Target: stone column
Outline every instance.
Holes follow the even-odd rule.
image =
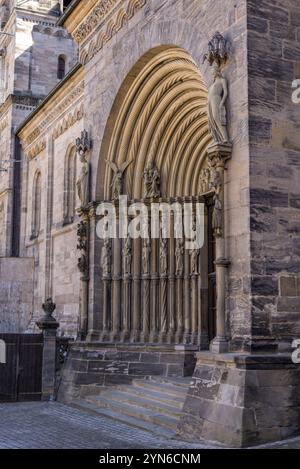
[[[120,238],[113,239],[113,272],[112,297],[112,326],[111,341],[118,341],[120,338],[120,329],[121,295],[121,242]]]
[[[56,332],[59,326],[59,324],[52,315],[56,308],[56,306],[50,297],[42,306],[45,314],[36,324],[42,330],[44,338],[43,353],[42,376],[42,400],[44,401],[55,400],[56,369]]]
[[[109,341],[110,337],[111,327],[111,240],[108,238],[103,241],[103,244],[101,250],[101,268],[102,272],[103,294],[103,301],[102,324],[102,328],[101,341],[104,342]]]
[[[89,279],[86,283],[86,291],[84,294],[88,301],[87,309],[88,313],[87,320],[87,334],[86,341],[98,341],[101,336],[103,322],[102,311],[101,307],[103,303],[100,298],[103,296],[103,284],[99,285],[100,281],[100,269],[99,260],[101,249],[101,243],[99,238],[98,240],[96,231],[98,219],[96,212],[97,208],[97,203],[90,203],[89,206],[88,240],[89,250]]]
[[[151,241],[148,239],[143,240],[142,255],[142,261],[143,273],[142,277],[143,293],[142,326],[142,330],[141,341],[145,343],[149,340],[150,328],[150,265],[151,245]]]
[[[131,302],[131,264],[132,258],[131,243],[131,239],[127,238],[124,242],[123,253],[123,296],[122,327],[121,340],[125,341],[129,340],[130,336],[130,324]]]
[[[140,338],[141,328],[141,239],[134,239],[133,244],[134,248],[133,249],[133,312],[132,321],[131,342],[138,342]]]
[[[205,207],[205,241],[200,253],[200,265],[199,286],[198,284],[199,292],[199,302],[198,306],[199,314],[199,327],[200,345],[200,349],[207,350],[209,345],[208,330],[208,226],[207,207]]]
[[[184,344],[189,344],[191,336],[191,316],[190,305],[191,301],[190,276],[190,260],[189,251],[185,248],[184,259],[184,340],[183,338]]]
[[[163,237],[160,241],[160,292],[159,296],[160,302],[160,330],[159,339],[161,343],[165,342],[167,338],[167,327],[168,323],[167,304],[167,279],[168,259],[167,248],[168,244],[168,240]]]
[[[217,307],[216,336],[213,340],[210,346],[211,353],[224,353],[228,352],[228,340],[226,336],[226,306],[225,301],[227,268],[230,263],[226,257],[224,230],[225,221],[224,218],[224,171],[226,162],[231,156],[232,144],[219,144],[215,143],[208,148],[208,156],[211,163],[212,171],[212,183],[214,191],[213,233],[216,239],[216,279],[217,301]]]
[[[184,262],[184,252],[185,254],[184,239],[176,239],[176,246],[175,250],[176,266],[175,272],[176,276],[176,326],[177,326],[175,339],[176,343],[181,343],[183,338],[184,328],[183,303],[183,284]]]
[[[158,239],[152,239],[151,260],[151,283],[150,316],[151,328],[150,339],[152,342],[156,342],[158,338],[158,293],[159,289],[158,262],[157,263],[158,255]]]
[[[80,283],[80,325],[79,336],[80,340],[85,340],[88,332],[88,318],[89,300],[88,296],[89,288],[89,233],[90,227],[89,218],[90,206],[89,208],[90,196],[90,178],[91,174],[90,169],[90,164],[88,160],[88,153],[91,148],[91,142],[88,133],[85,129],[79,138],[76,139],[76,150],[82,164],[80,175],[76,183],[78,195],[80,200],[80,207],[77,211],[81,219],[77,232],[78,240],[77,248],[80,252],[80,257],[78,260],[78,268],[81,274]]]
[[[168,342],[172,344],[175,340],[175,329],[176,325],[175,320],[175,280],[176,282],[175,275],[175,249],[174,226],[174,216],[172,216],[171,223],[171,233],[169,245],[169,276],[168,295],[169,299],[168,306],[169,306],[168,311],[169,315],[168,316]]]
[[[78,211],[82,221],[78,225],[77,233],[78,239],[78,243],[77,247],[80,251],[81,254],[78,260],[78,268],[81,274],[80,281],[80,291],[79,314],[80,325],[79,326],[79,336],[80,340],[85,340],[88,330],[88,302],[89,280],[89,228],[90,230],[89,221],[89,210],[81,208]]]

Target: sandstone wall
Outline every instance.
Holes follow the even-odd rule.
[[[295,0],[260,1],[248,0],[249,94],[250,129],[250,171],[251,241],[252,271],[251,292],[253,296],[252,319],[253,334],[260,336],[272,336],[286,341],[288,346],[300,333],[300,182],[300,104],[292,103],[292,81],[300,77],[300,3]]]
[[[83,116],[82,99],[83,85],[82,76],[75,75],[65,87],[59,91],[32,120],[27,126],[26,135],[22,140],[24,161],[22,175],[22,195],[21,242],[21,256],[32,256],[35,260],[34,283],[34,318],[38,319],[42,304],[47,297],[52,297],[57,306],[55,316],[60,323],[59,334],[76,337],[78,329],[79,289],[79,272],[77,266],[77,229],[78,217],[75,212],[73,222],[66,224],[64,220],[65,187],[65,181],[68,176],[66,160],[78,137],[83,129]],[[41,216],[41,226],[37,237],[32,238],[32,224],[34,213],[34,183],[37,172],[41,173],[42,187]],[[81,167],[78,159],[76,163],[75,181],[77,181]],[[79,200],[76,192],[75,208],[79,206]]]
[[[27,328],[32,318],[33,306],[33,285],[34,263],[34,258],[28,258],[20,259],[16,258],[0,258],[0,333],[13,333],[24,332]]]

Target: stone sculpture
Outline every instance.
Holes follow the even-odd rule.
[[[220,69],[216,68],[214,75],[214,79],[213,83],[209,89],[208,96],[208,112],[209,128],[215,143],[228,143],[227,123],[226,116],[226,110],[225,105],[228,95],[228,89],[227,80],[224,78]]]
[[[114,174],[111,186],[112,190],[112,197],[114,200],[118,199],[121,194],[122,194],[123,178],[124,173],[128,167],[132,162],[132,159],[131,161],[127,161],[123,162],[119,168],[116,163],[106,160],[107,163],[110,167],[114,173]]]
[[[145,198],[155,198],[160,197],[160,175],[158,170],[153,160],[151,160],[146,167],[144,171],[144,183],[145,189],[144,194]]]

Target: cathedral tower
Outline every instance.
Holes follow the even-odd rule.
[[[16,130],[26,118],[73,67],[77,61],[77,49],[72,39],[66,30],[55,25],[63,9],[69,4],[55,0],[0,0],[0,22],[1,26],[0,39],[0,207],[0,257],[18,256],[19,200],[21,163],[17,162],[20,154],[17,141],[14,135]]]

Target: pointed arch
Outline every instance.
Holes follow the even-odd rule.
[[[208,128],[207,105],[207,89],[197,65],[188,52],[176,46],[161,46],[150,51],[137,63],[123,83],[114,103],[106,128],[101,151],[100,161],[108,160],[120,165],[126,161],[133,161],[126,173],[124,184],[125,193],[133,199],[143,198],[143,174],[145,167],[150,160],[154,161],[162,176],[162,197],[190,196],[199,195],[200,173],[206,159],[206,151],[212,139]],[[111,199],[111,182],[112,174],[109,167],[104,167],[102,162],[102,184],[105,199]]]
[[[68,224],[73,223],[75,214],[76,194],[76,149],[74,145],[70,145],[68,149],[65,157],[64,174],[64,198],[63,223],[64,225]]]

